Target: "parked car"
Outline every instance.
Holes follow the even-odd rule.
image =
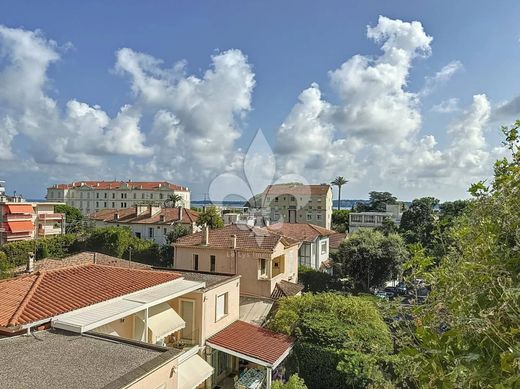
[[[406,294],[408,289],[406,284],[403,282],[399,282],[395,287],[397,294],[401,295],[405,295]]]

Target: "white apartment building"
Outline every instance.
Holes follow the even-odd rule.
[[[399,227],[401,220],[402,215],[401,208],[401,204],[394,204],[390,205],[386,204],[386,212],[367,212],[349,213],[349,233],[352,233],[362,228],[375,228],[383,226],[383,221],[387,218],[394,222],[397,227]]]
[[[170,195],[176,194],[182,196],[182,203],[175,204],[186,208],[190,208],[190,192],[188,188],[166,182],[109,181],[81,181],[68,184],[57,184],[47,189],[47,200],[63,202],[70,206],[77,208],[85,215],[105,209],[122,209],[145,203],[148,204],[163,205]]]
[[[332,208],[332,191],[330,185],[326,184],[314,185],[305,185],[298,183],[291,183],[289,184],[283,184],[269,185],[259,197],[257,195],[252,201],[256,200],[259,204],[249,204],[253,208],[261,208],[269,224],[278,223],[308,223],[329,229],[331,228]]]

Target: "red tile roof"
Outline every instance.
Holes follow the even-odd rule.
[[[329,248],[332,249],[338,249],[340,244],[347,238],[347,234],[345,233],[341,233],[337,232],[330,236],[329,237]]]
[[[28,275],[6,280],[0,282],[0,326],[7,327],[17,326],[51,318],[57,315],[151,287],[174,280],[180,277],[179,273],[162,271],[135,269],[126,269],[118,267],[90,264],[79,266],[75,266],[53,270],[41,271]]]
[[[313,185],[293,184],[276,184],[274,185],[269,185],[264,192],[264,196],[271,195],[269,196],[278,195],[326,195],[330,189],[330,185],[326,184]]]
[[[329,236],[334,235],[335,231],[311,224],[307,223],[306,224],[286,223],[276,223],[266,227],[269,231],[300,241],[310,242],[314,241],[317,237],[322,236]]]
[[[167,189],[179,191],[188,191],[188,188],[184,187],[164,181],[160,182],[122,181],[80,181],[67,184],[57,184],[47,189],[69,189],[83,187],[88,187],[95,190],[120,189],[154,190]]]
[[[227,349],[246,356],[254,358],[272,365],[279,360],[281,356],[293,347],[294,340],[288,336],[274,332],[258,326],[241,321],[236,321],[218,333],[207,340],[207,344]]]
[[[182,208],[182,219],[180,216],[181,211],[180,207],[172,208],[163,208],[158,212],[152,214],[150,209],[139,215],[137,215],[137,207],[128,207],[130,208],[118,209],[104,209],[90,215],[89,217],[94,220],[100,221],[117,223],[150,224],[163,224],[168,225],[174,223],[178,223],[191,224],[197,221],[199,213],[190,209]],[[119,217],[116,221],[114,218],[115,213],[118,213]],[[161,221],[161,216],[164,216],[164,221]]]
[[[241,224],[233,224],[217,229],[210,229],[208,235],[209,239],[207,247],[216,248],[232,248],[232,235],[237,235],[237,243],[236,248],[246,250],[258,250],[273,251],[277,244],[281,242],[285,247],[289,247],[298,243],[293,239],[276,234],[262,228],[251,227]],[[204,231],[179,238],[173,246],[191,247],[203,245],[203,237]]]

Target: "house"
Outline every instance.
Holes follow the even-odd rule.
[[[190,208],[190,192],[188,188],[166,182],[118,181],[81,181],[65,184],[57,184],[47,188],[47,200],[63,202],[78,209],[85,215],[91,214],[100,210],[109,208],[116,209],[122,209],[145,203],[147,204],[162,205],[167,201],[170,195],[179,195],[182,199],[181,203],[176,205],[181,205],[186,208]]]
[[[55,206],[63,203],[39,202],[27,202],[19,201],[0,202],[0,244],[23,240],[30,240],[63,234],[64,230],[65,214],[55,212]]]
[[[75,265],[35,271],[11,279],[0,281],[0,325],[0,356],[3,364],[0,381],[14,387],[136,388],[212,388],[240,369],[233,357],[219,356],[207,347],[207,340],[240,322],[239,315],[240,276],[125,267],[123,263],[99,256],[94,264],[87,256],[69,260]],[[270,387],[270,376],[266,373],[276,364],[260,365],[254,355],[243,355],[240,362],[265,377],[266,388]],[[256,354],[271,347],[268,338],[262,338],[253,348]],[[20,374],[19,360],[31,364]],[[290,351],[292,343],[288,342],[283,353],[284,358]]]
[[[311,224],[301,224],[277,223],[266,227],[268,230],[301,242],[300,247],[298,252],[299,264],[315,270],[325,271],[330,273],[332,269],[329,258],[329,238],[335,234],[335,231]]]
[[[329,184],[311,185],[305,185],[298,183],[293,183],[289,184],[282,184],[270,185],[265,189],[263,193],[255,197],[249,201],[250,208],[261,208],[270,224],[279,222],[290,223],[311,223],[329,229],[331,228],[332,208],[332,190]]]
[[[161,244],[166,244],[168,235],[176,225],[182,225],[186,227],[191,231],[198,231],[199,227],[196,226],[196,222],[199,216],[198,212],[182,207],[168,208],[150,205],[136,205],[132,207],[121,209],[105,209],[89,215],[89,219],[92,220],[97,227],[118,226],[130,227],[136,237],[143,239],[152,240],[156,243]]]
[[[182,237],[174,243],[174,268],[201,271],[241,275],[242,279],[241,294],[269,298],[275,289],[277,284],[282,281],[297,283],[298,279],[297,271],[298,263],[298,241],[269,231],[261,228],[233,224],[217,229],[203,228],[203,231]]]
[[[349,232],[352,233],[362,228],[375,228],[383,226],[383,221],[387,219],[391,220],[398,227],[399,227],[402,215],[401,208],[401,204],[386,204],[386,212],[351,212],[349,215]]]

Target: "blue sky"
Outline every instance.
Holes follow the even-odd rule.
[[[0,9],[0,117],[0,178],[8,181],[8,188],[31,198],[41,198],[49,184],[83,179],[165,179],[192,187],[194,199],[203,195],[216,175],[226,172],[250,181],[258,178],[243,176],[242,162],[257,130],[261,129],[274,153],[276,168],[273,179],[294,172],[310,182],[327,182],[339,174],[351,180],[343,192],[349,198],[365,198],[369,190],[390,190],[405,200],[429,194],[445,199],[465,197],[468,183],[489,176],[492,161],[501,155],[498,127],[520,116],[519,84],[520,30],[516,19],[520,6],[516,1],[491,2],[325,1],[134,2],[36,2],[2,1]],[[404,63],[390,62],[394,69],[387,73],[376,65],[388,61],[381,50],[386,41],[392,50],[408,50]],[[368,63],[353,63],[354,56],[362,56]],[[203,78],[213,68],[213,83]],[[28,93],[3,93],[21,87]],[[373,29],[373,37],[367,37],[367,25]],[[222,69],[217,70],[214,59],[221,60]],[[183,71],[172,67],[183,61]],[[145,72],[147,78],[141,83],[138,77]],[[181,87],[188,79],[189,92]],[[345,71],[331,75],[345,64]]]

